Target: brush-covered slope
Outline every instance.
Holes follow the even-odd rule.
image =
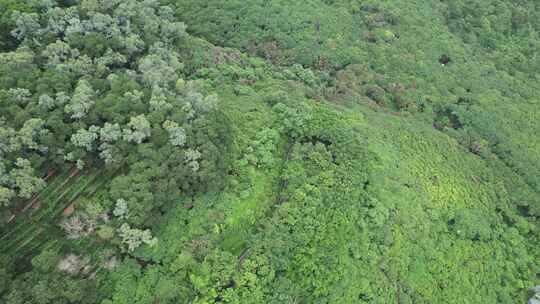
[[[539,284],[539,188],[538,59],[538,7],[534,1],[479,1],[475,4],[458,1],[188,1],[31,1],[24,3],[0,0],[0,50],[0,214],[0,301],[11,304],[28,303],[243,303],[526,303],[532,287]]]
[[[540,91],[538,74],[540,43],[540,9],[536,1],[512,1],[488,0],[471,3],[464,1],[301,1],[251,1],[176,1],[178,12],[192,33],[203,36],[214,43],[238,48],[270,60],[275,64],[290,66],[298,64],[320,70],[325,84],[321,93],[330,99],[361,102],[368,97],[379,105],[412,113],[419,119],[431,120],[439,129],[457,129],[462,140],[473,144],[472,150],[490,149],[513,171],[519,174],[532,191],[540,193],[540,152],[539,120],[540,114]],[[538,214],[538,200],[530,197],[528,207]]]

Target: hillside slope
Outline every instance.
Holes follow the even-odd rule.
[[[0,31],[0,212],[5,220],[0,223],[0,301],[11,304],[26,303],[202,303],[525,303],[539,282],[540,146],[538,58],[540,21],[537,2],[485,0],[475,4],[458,1],[288,1],[138,1],[34,1],[24,5],[10,0],[0,0],[0,23],[11,29]]]
[[[177,1],[178,12],[192,33],[202,36],[219,45],[235,47],[266,58],[279,65],[291,66],[296,63],[319,70],[323,81],[321,94],[332,100],[360,103],[367,97],[381,106],[413,113],[416,119],[430,120],[441,129],[457,129],[457,135],[463,141],[493,151],[513,171],[518,173],[531,191],[540,193],[540,183],[538,177],[540,159],[539,114],[540,86],[538,74],[540,43],[540,10],[536,1],[522,1],[515,3],[498,0],[489,0],[473,3],[458,1],[303,1],[252,1]],[[516,202],[536,211],[540,204],[536,198],[528,197],[528,203]]]

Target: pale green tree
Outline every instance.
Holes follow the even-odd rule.
[[[86,115],[90,109],[94,104],[95,92],[92,88],[89,82],[85,80],[79,80],[73,96],[70,101],[65,107],[65,113],[71,114],[71,118],[76,119],[80,119],[86,116]]]
[[[40,96],[38,100],[38,105],[43,108],[47,110],[51,110],[57,107],[59,107],[63,106],[70,101],[70,98],[66,93],[62,92],[58,92],[55,98],[52,97],[46,94]]]
[[[16,27],[11,33],[16,39],[21,40],[29,36],[38,34],[41,27],[39,23],[39,15],[35,13],[27,13],[16,11],[13,13],[13,17],[15,20]]]
[[[0,206],[8,206],[11,200],[15,195],[15,191],[13,191],[13,190],[3,186],[0,186]]]
[[[152,246],[157,243],[157,239],[151,235],[150,230],[143,230],[135,228],[131,228],[128,223],[124,223],[118,230],[122,243],[126,245],[129,251],[132,251],[139,247],[140,245],[145,244]]]
[[[108,122],[106,122],[99,132],[100,136],[100,140],[103,142],[114,142],[120,139],[122,135],[122,131],[120,126],[118,123],[112,124]]]
[[[123,137],[126,141],[135,143],[139,144],[143,142],[147,138],[151,135],[151,126],[149,122],[146,118],[144,114],[143,114],[130,118],[130,122],[127,124],[127,128],[123,129]]]
[[[45,135],[48,131],[44,127],[44,120],[37,118],[31,118],[25,122],[22,128],[18,132],[18,139],[22,145],[30,149],[38,150],[39,146],[37,140],[40,135]]]
[[[84,129],[79,129],[76,133],[72,135],[71,140],[72,143],[77,147],[81,147],[87,150],[88,151],[92,151],[94,148],[94,144],[95,142],[98,138],[99,127],[95,126],[91,126],[88,130]]]
[[[193,172],[197,172],[199,169],[199,159],[200,161],[202,155],[198,150],[192,149],[191,148],[186,150],[184,154],[185,158],[185,162],[189,165]]]
[[[10,97],[10,98],[14,103],[22,105],[26,105],[30,100],[32,96],[31,92],[28,89],[24,88],[12,88],[7,91]]]
[[[128,214],[128,210],[129,212],[127,201],[121,198],[119,199],[117,199],[114,210],[113,211],[113,215],[122,219],[126,218]]]
[[[11,179],[14,183],[16,188],[18,188],[18,196],[24,198],[30,198],[32,194],[40,190],[45,186],[45,182],[40,178],[39,178],[34,175],[34,171],[29,160],[21,158],[16,159],[16,168],[10,171]]]
[[[46,58],[48,66],[53,68],[66,63],[70,60],[79,56],[79,51],[73,48],[67,43],[61,40],[57,40],[57,41],[48,45],[42,53],[42,56]]]
[[[169,134],[169,139],[170,143],[174,146],[182,146],[185,144],[186,140],[186,135],[185,130],[181,127],[177,123],[173,121],[168,120],[163,123],[163,127]]]

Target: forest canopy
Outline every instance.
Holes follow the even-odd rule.
[[[0,0],[0,302],[9,304],[30,303],[130,303],[540,303],[540,103],[540,4],[530,0],[433,1],[339,0],[205,1],[185,0]]]

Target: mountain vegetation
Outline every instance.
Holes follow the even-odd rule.
[[[540,201],[540,3],[532,0],[431,1],[379,0],[205,0],[0,0],[0,303],[17,304],[298,303],[522,303],[540,296]]]

